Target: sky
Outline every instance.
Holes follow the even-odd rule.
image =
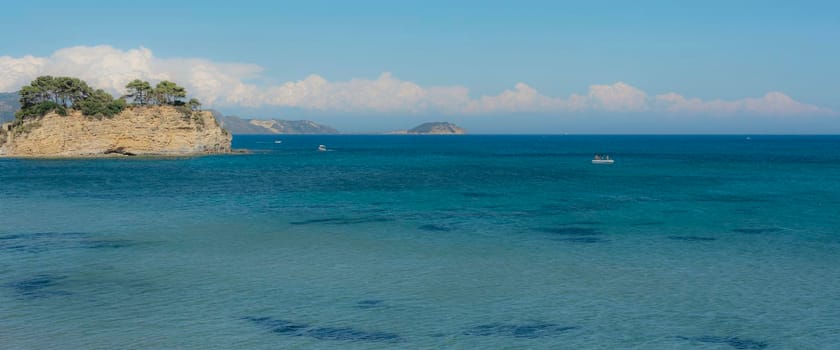
[[[76,76],[118,95],[124,92],[124,84],[138,77],[154,82],[173,79],[210,107],[227,114],[255,118],[310,119],[350,132],[380,131],[409,128],[423,121],[452,121],[476,133],[840,133],[840,3],[828,1],[490,1],[362,1],[124,1],[34,1],[4,3],[0,12],[0,91],[14,91],[43,74]]]

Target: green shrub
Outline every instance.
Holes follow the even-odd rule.
[[[59,104],[52,101],[45,101],[23,108],[22,108],[15,113],[16,120],[21,120],[33,117],[41,117],[53,111],[57,113],[62,116],[67,116],[67,110],[64,106]]]
[[[54,111],[65,117],[69,109],[77,110],[86,116],[99,118],[115,116],[127,108],[126,98],[130,98],[135,105],[143,106],[150,104],[174,106],[182,115],[185,121],[189,121],[193,111],[200,109],[201,103],[196,99],[191,99],[187,102],[181,100],[187,96],[187,90],[171,81],[162,81],[154,88],[147,82],[139,80],[132,81],[126,87],[129,93],[123,97],[116,99],[108,93],[101,89],[94,90],[78,78],[64,77],[41,76],[20,89],[20,101],[21,109],[15,114],[18,121],[29,118],[40,117]]]
[[[83,115],[100,118],[103,117],[112,117],[126,108],[126,104],[124,99],[115,99],[108,93],[100,89],[95,91],[87,98],[79,102],[78,106]]]

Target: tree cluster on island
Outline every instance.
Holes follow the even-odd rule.
[[[40,76],[20,90],[20,109],[14,114],[18,123],[29,118],[41,117],[53,111],[65,117],[69,110],[80,111],[83,115],[93,117],[112,117],[129,107],[138,106],[176,106],[182,113],[187,114],[193,111],[200,110],[201,104],[197,99],[193,98],[185,102],[187,90],[173,82],[164,80],[160,82],[153,88],[149,82],[136,79],[126,85],[127,94],[115,99],[111,94],[101,89],[94,90],[85,82],[77,78],[65,77]]]

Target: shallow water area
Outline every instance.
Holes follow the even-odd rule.
[[[0,159],[0,345],[11,348],[370,348],[689,349],[826,349],[840,343],[840,268],[840,162],[840,136],[657,136],[282,136],[235,136],[233,148],[250,149],[252,154],[170,159]],[[594,166],[590,161],[594,154],[609,154],[616,164]],[[316,152],[317,145],[324,144],[333,152]]]

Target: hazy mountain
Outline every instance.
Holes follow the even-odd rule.
[[[245,119],[234,116],[222,116],[219,112],[213,111],[222,127],[234,134],[335,134],[339,133],[336,129],[307,120],[251,119]]]
[[[14,120],[14,114],[19,108],[19,95],[15,92],[10,93],[0,93],[0,123],[4,123],[9,121]]]

